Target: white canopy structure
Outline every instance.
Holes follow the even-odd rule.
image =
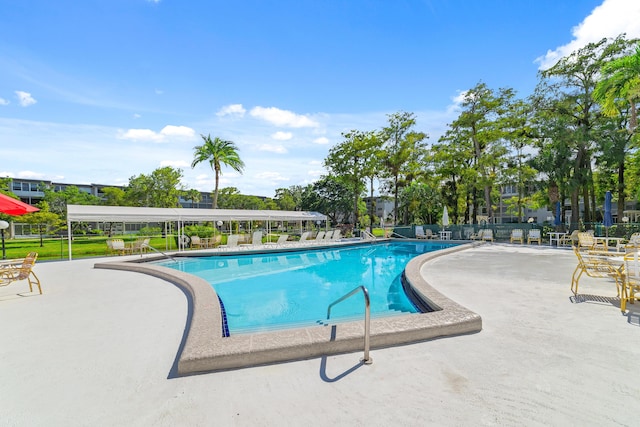
[[[158,222],[177,221],[181,222],[214,221],[244,221],[259,220],[298,221],[323,221],[327,219],[326,215],[315,212],[299,211],[257,210],[207,209],[170,208],[134,207],[108,206],[80,205],[67,205],[67,222]]]
[[[69,259],[71,259],[71,222],[120,222],[124,223],[165,222],[177,222],[180,231],[184,222],[253,221],[310,221],[315,222],[327,220],[327,216],[321,213],[304,211],[258,210],[212,209],[168,208],[137,207],[78,205],[67,205],[67,214],[69,245]]]

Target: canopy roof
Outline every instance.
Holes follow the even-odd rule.
[[[238,220],[242,221],[259,220],[304,221],[322,221],[327,219],[326,215],[315,212],[301,211],[255,210],[213,209],[167,208],[135,207],[107,206],[79,205],[67,205],[67,221],[72,222],[133,222],[204,221],[225,221]]]

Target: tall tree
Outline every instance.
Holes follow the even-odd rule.
[[[569,142],[573,156],[570,160],[573,168],[570,184],[572,213],[572,223],[578,223],[580,211],[580,199],[583,201],[585,222],[593,222],[595,218],[595,194],[593,182],[593,158],[599,136],[600,112],[593,95],[600,76],[600,71],[605,63],[620,56],[628,47],[628,43],[622,35],[614,40],[604,39],[594,43],[590,43],[558,61],[554,66],[540,73],[541,80],[536,90],[539,107],[545,109],[547,117],[562,116],[562,121],[566,126],[563,131],[567,135],[561,139]]]
[[[125,193],[125,198],[130,206],[160,207],[169,208],[180,207],[179,199],[183,191],[181,182],[182,176],[182,170],[168,166],[155,169],[149,176],[143,174],[131,177]]]
[[[245,166],[238,153],[239,149],[234,142],[223,140],[217,137],[212,140],[210,135],[205,136],[201,135],[204,143],[194,148],[194,159],[191,165],[192,169],[201,162],[208,162],[215,175],[215,183],[213,205],[214,209],[218,207],[217,203],[219,184],[219,178],[222,173],[222,164],[230,167],[241,174]]]
[[[618,118],[619,125],[601,139],[603,143],[602,152],[606,155],[605,163],[614,164],[617,169],[617,185],[618,211],[620,215],[624,210],[626,196],[625,175],[625,162],[630,144],[637,131],[637,105],[640,100],[640,44],[636,44],[634,53],[614,59],[604,64],[600,69],[602,77],[593,93],[595,100],[600,103],[604,114],[609,117]],[[628,132],[621,135],[618,131],[623,123],[628,123]]]
[[[388,179],[387,185],[394,197],[394,223],[398,224],[399,210],[399,190],[410,183],[417,176],[417,169],[422,167],[426,153],[424,140],[429,137],[426,133],[413,131],[416,124],[415,114],[406,112],[400,112],[388,115],[388,125],[384,127],[381,134],[386,154],[383,161],[383,176]]]
[[[507,88],[496,91],[492,90],[483,83],[479,83],[474,87],[465,93],[462,104],[462,110],[459,116],[450,126],[453,133],[457,134],[456,139],[464,143],[470,143],[473,155],[473,165],[476,175],[476,189],[482,191],[488,221],[494,220],[492,197],[498,177],[499,172],[504,162],[504,158],[507,151],[504,144],[506,133],[506,116],[514,95],[513,89]],[[474,223],[479,213],[474,208]],[[474,195],[474,206],[477,198]]]
[[[378,148],[378,140],[375,135],[375,132],[365,132],[354,130],[342,134],[345,139],[331,149],[324,163],[325,167],[339,179],[344,183],[351,193],[354,219],[354,224],[357,228],[359,221],[359,210],[358,206],[360,199],[365,187],[365,179],[371,172],[377,159],[376,152]]]

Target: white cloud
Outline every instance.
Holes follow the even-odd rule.
[[[142,117],[140,114],[135,113],[134,115],[133,113],[133,118],[136,119],[138,119]]]
[[[309,170],[308,173],[308,175],[319,178],[322,175],[327,171],[321,170]]]
[[[329,139],[325,137],[320,137],[313,140],[313,143],[323,145],[325,145],[329,143]]]
[[[271,138],[277,140],[290,140],[293,136],[294,135],[290,132],[285,132],[279,131],[271,135]]]
[[[256,148],[260,151],[264,151],[271,152],[279,154],[285,154],[288,152],[286,148],[285,147],[281,145],[261,144]]]
[[[195,135],[195,131],[191,128],[184,126],[180,126],[166,125],[160,132],[156,132],[150,129],[130,129],[123,133],[121,132],[118,138],[139,141],[164,142],[169,138],[190,138]]]
[[[167,125],[162,129],[160,133],[165,136],[187,137],[187,138],[195,136],[195,131],[191,128],[184,126],[179,126]]]
[[[246,111],[241,104],[232,104],[223,107],[215,114],[220,117],[229,116],[233,116],[243,118]]]
[[[299,115],[287,110],[282,110],[275,107],[269,107],[267,108],[258,106],[253,108],[250,112],[251,116],[264,120],[274,125],[294,128],[313,127],[318,127],[319,123],[304,115]]]
[[[21,171],[17,173],[18,178],[31,179],[45,179],[46,175],[42,173],[35,172],[27,170],[23,171]]]
[[[170,166],[174,168],[186,168],[190,167],[191,164],[189,162],[181,160],[164,160],[160,162],[160,166],[163,167]]]
[[[0,171],[0,177],[7,177],[14,178],[15,176],[12,172],[4,171]]]
[[[640,2],[636,0],[605,0],[602,4],[594,9],[583,21],[572,29],[573,40],[568,43],[553,50],[549,50],[545,55],[537,58],[536,62],[540,63],[540,69],[547,69],[551,67],[560,59],[585,46],[589,43],[596,42],[606,37],[614,38],[625,32],[628,39],[640,37]]]
[[[0,105],[9,105],[10,102],[9,101],[2,98],[0,98]]]
[[[314,166],[318,166],[322,165],[322,161],[316,160],[312,160],[308,162],[308,164]]]
[[[26,107],[34,104],[38,102],[33,98],[31,94],[26,92],[20,91],[15,91],[16,97],[18,98],[20,106]]]
[[[125,132],[118,137],[124,139],[128,139],[138,141],[146,141],[161,142],[164,138],[164,136],[155,132],[155,131],[148,129],[130,129]]]
[[[259,173],[254,176],[259,179],[274,182],[287,181],[290,179],[286,177],[277,172],[271,172],[267,171],[265,172]]]

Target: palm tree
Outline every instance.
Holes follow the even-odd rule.
[[[618,158],[618,212],[622,212],[624,208],[625,196],[625,182],[624,177],[625,173],[625,156],[628,143],[633,139],[637,129],[637,104],[640,100],[640,44],[637,44],[635,53],[617,58],[604,64],[601,69],[602,78],[597,84],[593,93],[594,99],[599,102],[605,115],[611,117],[621,116],[625,103],[629,106],[628,138],[622,138]]]
[[[638,45],[634,54],[618,58],[605,64],[602,68],[603,79],[598,83],[594,93],[594,98],[600,102],[603,108],[603,112],[609,116],[616,116],[620,113],[617,104],[620,99],[624,99],[630,106],[629,132],[633,133],[637,126],[637,112],[636,105],[640,99],[640,45]]]
[[[217,208],[218,191],[219,183],[219,177],[221,174],[221,166],[224,165],[228,166],[240,173],[242,173],[244,167],[244,163],[240,158],[238,152],[238,148],[234,142],[223,140],[217,137],[212,140],[210,135],[205,136],[201,134],[204,144],[194,147],[194,159],[191,166],[193,168],[200,163],[207,161],[215,173],[215,186],[213,202],[213,209]]]

